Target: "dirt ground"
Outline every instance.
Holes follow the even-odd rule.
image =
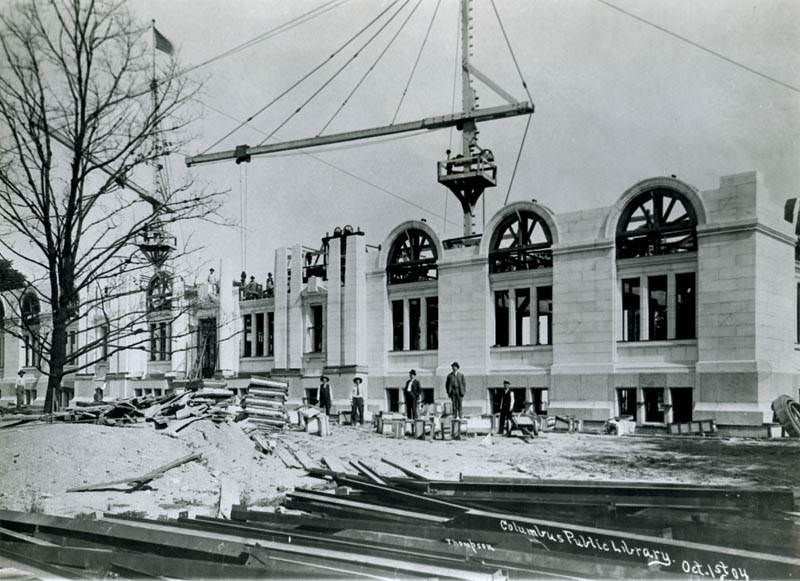
[[[52,514],[73,515],[81,513],[137,511],[151,517],[189,511],[190,515],[216,515],[222,487],[236,491],[238,498],[252,506],[273,506],[288,489],[327,486],[323,481],[305,476],[303,470],[286,468],[278,456],[261,454],[238,425],[199,421],[172,437],[155,430],[151,425],[142,423],[127,427],[59,423],[25,425],[0,430],[0,508],[43,511]],[[325,438],[291,430],[272,438],[306,451],[316,461],[325,453],[335,453],[343,459],[361,459],[380,467],[386,475],[400,474],[379,461],[381,457],[401,459],[433,477],[457,480],[460,474],[518,476],[552,479],[656,481],[702,484],[781,485],[796,486],[800,477],[800,441],[762,441],[739,439],[610,436],[545,432],[529,444],[517,438],[479,437],[457,441],[396,440],[359,427],[333,426],[331,435]],[[132,492],[120,490],[67,493],[68,488],[139,475],[193,452],[202,452],[204,460],[183,465],[152,481],[148,488]]]

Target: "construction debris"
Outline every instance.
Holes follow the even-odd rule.
[[[261,430],[269,432],[283,429],[286,424],[287,416],[285,407],[288,391],[288,385],[282,382],[260,378],[250,378],[247,394],[242,402],[242,406],[247,414],[249,422]]]
[[[189,462],[202,459],[202,455],[198,453],[191,454],[159,467],[152,471],[140,476],[135,476],[107,482],[78,487],[67,490],[67,492],[83,492],[105,490],[124,484],[130,487],[126,492],[130,492],[140,489],[151,481],[161,476],[166,472]]]

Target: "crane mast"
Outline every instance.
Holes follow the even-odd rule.
[[[237,164],[251,161],[252,157],[291,150],[308,149],[327,145],[415,131],[456,127],[462,134],[461,153],[451,157],[449,149],[447,159],[438,163],[438,181],[452,191],[461,204],[464,215],[464,227],[463,232],[465,237],[475,234],[474,208],[486,188],[496,186],[496,175],[497,169],[492,151],[479,148],[477,141],[478,133],[477,122],[531,114],[535,111],[530,101],[518,101],[470,63],[473,44],[472,0],[461,0],[460,14],[461,26],[462,112],[426,118],[420,120],[359,130],[254,146],[240,145],[233,149],[185,157],[187,167],[233,159]],[[474,76],[509,104],[479,110],[473,82]]]

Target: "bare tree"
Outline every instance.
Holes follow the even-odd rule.
[[[193,194],[191,182],[175,187],[165,179],[154,179],[152,193],[129,189],[127,179],[147,177],[153,168],[182,145],[180,138],[190,119],[185,107],[197,88],[178,70],[175,60],[159,54],[158,65],[150,41],[151,27],[137,25],[123,2],[111,0],[30,0],[14,5],[0,15],[0,257],[24,261],[41,278],[23,293],[18,293],[17,328],[7,325],[8,330],[35,343],[38,367],[49,376],[45,411],[53,410],[53,398],[66,372],[90,365],[118,348],[143,348],[149,339],[143,327],[148,307],[125,298],[139,294],[146,280],[150,265],[137,246],[144,238],[162,234],[184,221],[212,218],[218,207],[218,194]],[[81,329],[97,329],[99,312],[106,321],[104,333],[88,333],[79,350],[68,349],[68,330],[82,320]],[[34,292],[49,312],[46,326],[22,299]]]

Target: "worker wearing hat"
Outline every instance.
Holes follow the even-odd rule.
[[[18,377],[15,382],[16,408],[18,410],[23,407],[24,403],[25,391],[25,382],[24,378],[25,372],[23,368],[18,371]]]
[[[452,371],[448,375],[446,379],[446,392],[452,403],[452,412],[454,417],[461,418],[462,408],[462,401],[466,391],[466,381],[464,376],[460,371],[460,367],[458,362],[453,362],[451,366]]]
[[[419,382],[416,378],[416,371],[412,368],[409,372],[409,379],[405,382],[404,393],[407,418],[415,420],[418,416],[418,404],[421,387]]]
[[[351,424],[354,425],[359,424],[363,425],[364,407],[364,398],[362,384],[362,378],[358,377],[354,377],[353,381],[352,396],[352,405]]]
[[[500,413],[498,433],[504,433],[509,437],[511,434],[511,428],[513,424],[511,413],[514,409],[515,399],[514,393],[511,389],[511,383],[507,380],[503,380],[503,390],[501,394],[500,407]]]
[[[328,376],[322,375],[320,378],[320,385],[318,389],[318,406],[324,410],[326,415],[330,415],[330,411],[332,403],[332,394]]]

